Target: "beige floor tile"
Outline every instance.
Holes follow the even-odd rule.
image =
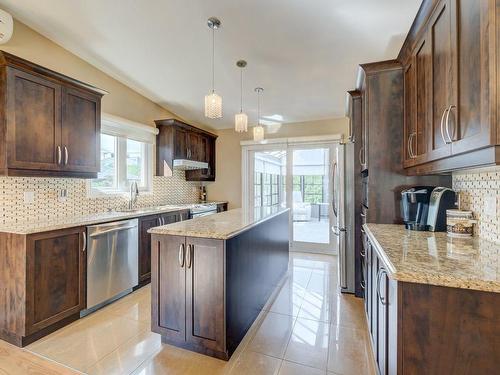
[[[332,312],[332,317],[330,321],[332,323],[347,327],[362,329],[367,329],[366,319],[364,309],[363,300],[354,296],[337,293],[332,299],[330,307]]]
[[[329,325],[328,323],[299,318],[296,321],[290,340],[285,353],[285,359],[287,360],[323,370],[327,368],[328,349]]]
[[[70,369],[51,361],[45,359],[31,353],[26,350],[16,347],[0,340],[0,374],[5,375],[18,375],[25,374],[48,375],[66,375],[81,374],[78,372]]]
[[[364,330],[346,327],[338,325],[332,325],[330,331],[329,355],[328,360],[328,370],[339,374],[348,375],[370,375],[373,373],[370,365],[368,353],[369,346],[367,332]]]
[[[305,366],[300,364],[287,361],[283,361],[280,369],[278,374],[281,375],[325,375],[326,371],[315,368]]]
[[[119,316],[124,317],[135,320],[149,323],[151,320],[151,299],[149,294],[142,293],[135,296],[133,293],[131,296],[127,296],[125,300],[121,300],[107,307],[106,312]]]
[[[304,299],[299,312],[298,317],[303,318],[317,320],[329,323],[332,318],[331,301],[337,291],[337,284],[328,273],[321,271],[314,271],[311,276],[308,286],[304,295]]]
[[[279,358],[283,358],[286,346],[290,338],[295,320],[292,316],[273,313],[269,312],[264,319],[262,323],[248,347],[249,350],[257,352]]]
[[[145,331],[149,328],[148,324],[106,313],[99,311],[64,328],[29,346],[28,350],[80,371],[86,371],[88,368],[107,355],[131,338]]]
[[[239,359],[230,373],[232,375],[273,375],[278,373],[281,362],[281,360],[273,357],[264,355],[259,353],[249,351],[243,353]]]
[[[108,375],[115,375],[130,374],[136,369],[145,361],[161,350],[162,347],[160,335],[146,331],[132,338],[89,368],[87,372],[91,375],[97,374]]]
[[[169,345],[163,344],[160,352],[155,355],[149,360],[133,372],[134,375],[197,375],[201,374],[206,375],[213,375],[226,374],[232,363],[195,353]]]
[[[306,291],[302,288],[298,288],[294,286],[287,282],[282,288],[269,310],[269,311],[282,314],[289,315],[296,317],[298,314],[303,301],[303,296]]]

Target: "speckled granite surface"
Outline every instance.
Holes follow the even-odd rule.
[[[7,225],[0,225],[0,232],[20,234],[30,234],[75,227],[84,226],[119,220],[151,215],[182,210],[190,208],[194,204],[179,204],[177,205],[166,205],[143,208],[140,208],[132,212],[121,212],[113,211],[76,217],[69,217],[52,220],[48,222],[35,222],[19,223]],[[207,202],[217,204],[227,202]]]
[[[154,234],[174,235],[225,240],[235,236],[240,233],[269,219],[289,210],[281,208],[258,208],[251,210],[239,209],[235,209],[208,216],[198,217],[188,221],[179,222],[158,227],[151,228],[148,232]]]
[[[420,232],[406,230],[403,225],[377,224],[366,224],[364,228],[377,253],[385,265],[389,275],[393,279],[400,281],[435,285],[500,293],[500,246],[491,242],[477,238],[469,239],[462,239],[450,238],[444,233]]]

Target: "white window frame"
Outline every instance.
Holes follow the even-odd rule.
[[[144,161],[144,167],[142,174],[144,184],[138,187],[140,192],[148,194],[152,192],[153,162],[154,158],[153,151],[158,129],[153,127],[134,122],[109,114],[102,114],[101,127],[101,133],[115,137],[115,145],[116,153],[115,160],[116,164],[115,173],[115,178],[117,182],[116,188],[100,188],[92,186],[92,180],[88,180],[87,189],[89,197],[103,197],[128,195],[130,186],[127,182],[127,165],[126,160],[127,140],[133,140],[143,143]]]

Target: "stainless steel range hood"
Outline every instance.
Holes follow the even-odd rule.
[[[208,169],[208,163],[184,159],[176,159],[174,160],[173,161],[173,168],[177,170],[191,170],[204,169]]]

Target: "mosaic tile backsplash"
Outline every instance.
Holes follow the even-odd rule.
[[[453,174],[453,188],[460,193],[461,207],[463,209],[472,210],[478,222],[475,228],[475,235],[500,244],[500,166],[486,170],[480,171],[475,171],[457,172]],[[487,199],[493,200],[496,204],[496,209],[493,214],[488,214],[485,210],[485,203]]]
[[[58,218],[84,216],[90,214],[105,212],[109,209],[123,208],[127,206],[129,199],[125,196],[90,197],[88,191],[88,181],[81,179],[59,178],[32,178],[0,177],[0,224],[14,224],[20,222],[44,222]],[[170,177],[153,177],[153,193],[144,193],[139,195],[136,207],[144,207],[158,205],[184,203],[195,203],[198,199],[198,189],[199,183],[185,181],[184,171],[174,171],[174,175]],[[67,197],[65,202],[58,202],[58,190],[67,189]],[[34,192],[34,203],[25,203],[24,192]]]

